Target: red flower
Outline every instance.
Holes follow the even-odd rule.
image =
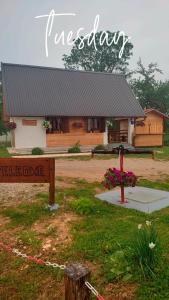
[[[105,188],[110,189],[113,187],[124,185],[122,186],[135,186],[137,179],[137,178],[134,173],[130,171],[126,172],[123,172],[115,168],[109,168],[105,174],[104,177],[105,179],[103,185],[104,183]]]

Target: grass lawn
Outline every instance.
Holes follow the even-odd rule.
[[[93,284],[107,300],[111,300],[132,299],[136,300],[157,299],[169,299],[169,256],[168,252],[169,244],[169,207],[150,215],[139,212],[107,204],[95,199],[94,195],[103,189],[99,183],[89,183],[83,180],[72,179],[59,177],[58,180],[66,185],[57,189],[57,201],[60,205],[60,209],[55,212],[49,212],[44,208],[47,203],[48,194],[39,194],[35,200],[19,204],[11,205],[7,207],[2,206],[0,212],[0,233],[1,239],[7,244],[12,244],[23,252],[34,255],[49,261],[67,264],[70,262],[78,261],[86,265],[90,268],[92,275],[91,280]],[[35,299],[62,300],[64,296],[63,272],[53,268],[39,266],[7,253],[0,251],[0,299],[27,300]],[[134,239],[138,224],[145,223],[146,219],[153,221],[156,225],[160,239],[163,259],[164,263],[157,268],[155,276],[149,279],[145,279],[140,269],[130,258],[129,251]],[[138,183],[142,185],[161,188],[169,191],[169,182],[167,179],[164,183],[142,180]],[[111,258],[122,250],[125,255],[125,262],[120,266],[117,261],[116,268],[119,272],[115,275],[113,271],[114,264]],[[129,272],[130,277],[122,276]],[[126,271],[128,266],[130,266],[130,271]]]
[[[114,157],[118,157],[118,155],[114,154],[106,154],[98,155],[100,154],[95,154],[93,158],[90,156],[74,156],[64,157],[64,159],[71,160],[87,160],[87,161],[92,159],[101,160],[108,160],[113,158]],[[153,148],[147,148],[155,151],[155,159],[158,160],[169,160],[169,146],[163,146],[165,147]],[[125,157],[134,158],[152,158],[152,155],[150,154],[125,154]],[[55,159],[63,159],[63,157],[58,157]]]
[[[1,158],[5,157],[4,158],[9,157],[10,157],[10,155],[7,150],[6,146],[2,145],[0,145],[0,157],[3,157]]]

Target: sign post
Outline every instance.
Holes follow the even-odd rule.
[[[58,206],[55,202],[55,159],[53,158],[0,158],[0,183],[49,183],[49,205],[48,205],[50,210],[54,210],[58,208]]]

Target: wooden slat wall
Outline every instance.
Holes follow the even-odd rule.
[[[134,141],[134,146],[137,147],[145,147],[162,146],[163,144],[163,135],[156,135],[152,134],[154,135],[136,135]]]
[[[78,142],[80,142],[81,145],[92,145],[103,144],[103,141],[104,133],[86,133],[82,134],[78,133],[79,134],[68,133],[58,134],[52,133],[54,134],[47,134],[46,140],[47,139],[46,144],[47,142],[47,147],[67,146],[71,146]]]
[[[136,126],[135,129],[134,146],[138,147],[157,146],[162,146],[163,144],[163,117],[162,117],[158,114],[154,112],[149,112],[151,113],[148,113],[146,118],[144,122],[145,126]]]
[[[144,122],[145,126],[136,126],[135,129],[135,134],[163,134],[163,118],[159,115],[156,113],[152,112],[148,114]]]

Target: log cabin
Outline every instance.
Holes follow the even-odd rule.
[[[111,118],[124,118],[127,125],[127,134],[126,141],[131,145],[135,118],[144,117],[144,112],[134,95],[124,76],[119,74],[93,72],[72,70],[46,67],[2,63],[3,106],[4,120],[15,123],[15,127],[12,131],[12,146],[16,149],[39,147],[44,148],[56,148],[63,147],[67,148],[79,142],[81,146],[87,146],[93,148],[95,145],[108,143],[108,134],[107,121]],[[49,128],[44,128],[44,121],[48,121]]]

